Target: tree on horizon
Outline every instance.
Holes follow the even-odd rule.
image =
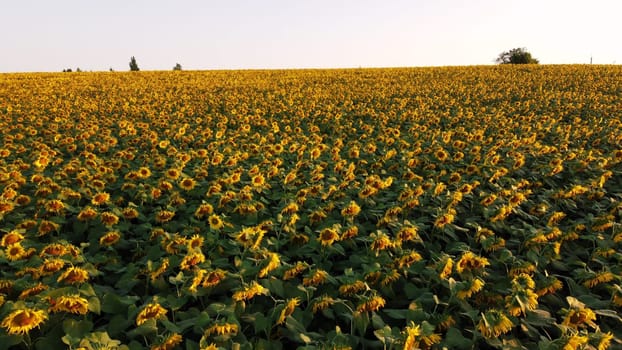
[[[137,64],[136,60],[134,56],[132,56],[130,62],[129,61],[130,71],[138,71],[140,70]]]
[[[538,64],[539,60],[532,57],[531,53],[526,50],[526,48],[515,48],[508,51],[503,52],[497,57],[495,61],[500,64]]]

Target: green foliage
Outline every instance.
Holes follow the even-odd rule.
[[[173,68],[174,71],[181,71],[182,69],[182,67],[180,63],[176,63],[176,64]]]
[[[538,64],[539,60],[532,57],[531,53],[524,48],[515,48],[501,53],[496,60],[497,63],[502,64]]]

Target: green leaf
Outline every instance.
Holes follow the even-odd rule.
[[[370,323],[369,315],[365,312],[360,312],[362,313],[357,313],[353,314],[353,318],[352,323],[353,321],[354,328],[358,333],[359,335],[364,336],[368,327]]]
[[[83,338],[91,331],[93,327],[93,323],[87,320],[78,321],[71,319],[66,319],[63,323],[63,330],[65,334],[69,335],[74,338]]]
[[[160,321],[168,331],[175,333],[182,333],[183,331],[180,327],[166,319],[161,319]]]
[[[616,319],[621,322],[622,322],[622,317],[619,316],[619,313],[613,310],[607,309],[600,309],[598,310],[594,310],[594,313],[601,316],[610,317]]]
[[[23,341],[23,336],[21,335],[0,335],[0,350],[6,350],[10,349],[13,345],[17,345]]]
[[[146,336],[152,334],[156,334],[158,330],[157,325],[157,323],[155,319],[150,319],[131,331],[127,333],[130,338],[133,338],[139,336]]]
[[[443,344],[450,348],[461,349],[469,349],[472,345],[472,341],[469,339],[463,336],[461,332],[456,328],[452,327],[447,330],[447,332],[445,336]]]
[[[371,319],[372,325],[375,329],[379,329],[385,327],[385,324],[383,319],[375,312],[373,312],[372,315]]]
[[[88,299],[88,310],[94,313],[99,315],[101,312],[101,306],[99,298],[98,298],[94,296]]]
[[[104,295],[103,300],[101,306],[101,311],[106,313],[117,314],[126,314],[129,306],[135,303],[139,298],[134,296],[130,296],[120,297],[116,294],[112,293],[108,293]]]
[[[297,320],[291,316],[288,316],[285,321],[285,324],[288,329],[295,332],[300,333],[305,333],[306,331],[304,325]]]
[[[406,319],[408,310],[404,309],[383,309],[382,312],[386,314],[388,316],[394,319]]]

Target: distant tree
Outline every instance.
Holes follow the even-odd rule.
[[[138,71],[140,70],[137,64],[136,60],[134,56],[132,56],[130,62],[129,61],[130,71]]]
[[[532,57],[531,53],[524,48],[515,48],[508,51],[503,52],[497,57],[496,62],[500,64],[538,64],[540,61]]]
[[[111,72],[113,72],[114,71],[112,67],[110,67],[109,70]]]
[[[63,69],[63,72],[72,72],[72,69],[70,68],[66,69]]]
[[[76,72],[82,72],[82,70],[78,67],[77,69],[76,67]]]
[[[174,71],[181,71],[182,69],[182,67],[180,63],[176,63],[176,64],[173,68]]]

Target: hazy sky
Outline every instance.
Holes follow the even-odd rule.
[[[500,52],[516,47],[525,47],[542,63],[589,63],[591,55],[594,63],[622,63],[622,27],[618,17],[622,12],[622,0],[377,0],[256,0],[167,0],[0,0],[0,72],[29,71],[60,71],[65,68],[88,70],[128,70],[130,57],[135,56],[141,70],[170,70],[178,62],[186,69],[299,68],[467,65],[491,64]]]

